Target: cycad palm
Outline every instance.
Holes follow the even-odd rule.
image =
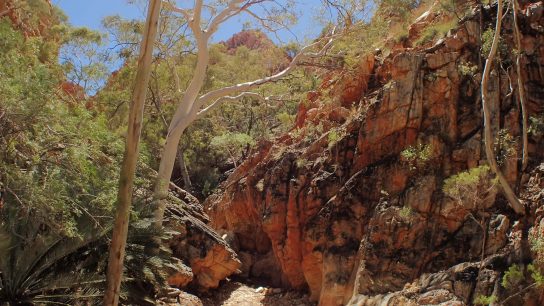
[[[92,274],[82,273],[83,269],[78,269],[70,264],[70,257],[78,255],[84,248],[103,236],[104,231],[100,231],[89,226],[85,230],[79,231],[85,236],[74,238],[64,237],[48,231],[45,225],[28,215],[21,217],[21,210],[9,211],[3,208],[0,222],[0,301],[15,305],[46,304],[71,305],[74,299],[87,299],[99,294],[96,290],[90,289],[89,283],[95,283],[101,280]],[[78,289],[80,294],[72,294]]]

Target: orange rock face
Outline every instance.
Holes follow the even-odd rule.
[[[517,218],[499,195],[488,215],[487,245],[481,246],[484,233],[480,224],[442,191],[444,179],[459,172],[485,163],[485,155],[482,150],[481,117],[479,94],[479,71],[469,75],[461,66],[479,66],[472,50],[478,50],[479,25],[477,20],[467,20],[438,46],[423,50],[398,50],[384,57],[370,55],[362,57],[359,76],[329,76],[323,85],[335,99],[312,93],[312,106],[301,108],[296,130],[261,148],[232,174],[223,185],[221,191],[207,200],[205,206],[213,227],[228,234],[235,251],[243,253],[247,275],[268,280],[275,285],[309,289],[312,298],[322,305],[374,305],[387,302],[391,305],[417,305],[424,304],[463,305],[473,301],[475,292],[489,296],[500,272],[487,267],[481,271],[488,281],[480,282],[470,278],[482,253],[489,256],[501,253],[511,245],[509,238]],[[496,70],[496,79],[490,89],[494,101],[492,122],[495,133],[506,127],[514,138],[519,136],[519,108],[516,101],[510,98],[508,80],[516,76]],[[526,59],[523,69],[530,101],[529,113],[535,115],[543,112],[544,106],[542,93],[543,77],[534,70],[544,58],[544,36],[530,32],[535,39],[526,44],[535,55]],[[416,166],[410,166],[401,158],[402,152],[421,144],[430,148],[424,161]],[[534,162],[543,158],[542,138],[532,138],[529,155]],[[520,181],[518,166],[515,162],[502,164],[503,170],[513,184]],[[532,20],[526,16],[520,19],[525,26]],[[350,107],[357,112],[345,112]]]
[[[179,233],[168,241],[175,257],[183,261],[184,268],[172,274],[168,279],[168,283],[172,286],[182,288],[191,284],[200,290],[205,290],[218,287],[219,282],[232,275],[238,273],[241,263],[234,252],[223,238],[219,236],[216,232],[205,224],[208,220],[198,200],[179,188],[178,195],[184,201],[183,205],[170,204],[167,208],[168,221],[166,227]]]

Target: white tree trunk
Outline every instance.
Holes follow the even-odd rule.
[[[192,188],[192,184],[184,158],[183,152],[180,147],[177,152],[178,166],[179,167],[183,180],[184,184],[184,188],[185,190],[190,192],[191,194]]]
[[[301,60],[308,57],[319,57],[324,55],[333,43],[334,34],[303,48],[293,59],[286,69],[274,75],[249,82],[237,84],[214,90],[200,96],[199,95],[204,83],[209,62],[209,54],[208,45],[209,39],[222,23],[248,9],[251,5],[264,2],[260,0],[230,0],[225,8],[211,20],[207,29],[201,29],[201,13],[203,4],[203,0],[196,0],[193,10],[182,9],[165,2],[171,10],[183,14],[188,21],[197,43],[197,61],[191,81],[181,100],[170,124],[165,144],[163,148],[154,195],[154,226],[158,227],[162,226],[170,182],[176,157],[177,149],[182,135],[187,126],[195,120],[204,116],[223,102],[236,100],[244,96],[258,97],[262,99],[259,95],[250,91],[266,83],[276,81],[286,76],[293,71]],[[319,45],[324,44],[323,48],[317,53],[307,53],[308,49]],[[174,70],[174,74],[179,92],[179,79]],[[236,96],[228,96],[236,93],[241,93]]]
[[[519,102],[521,110],[522,116],[522,171],[525,171],[528,163],[528,138],[527,123],[528,125],[526,106],[525,91],[522,73],[521,70],[521,59],[522,55],[521,44],[521,31],[520,33],[517,17],[518,9],[519,11],[517,0],[512,0],[512,11],[514,23],[514,32],[517,52],[516,59],[516,70],[518,87],[519,97]]]
[[[123,265],[126,243],[128,232],[128,225],[132,198],[133,180],[135,173],[138,156],[144,106],[151,70],[153,46],[157,32],[161,6],[161,0],[150,0],[144,34],[141,45],[136,78],[130,108],[124,158],[121,170],[119,185],[117,209],[109,255],[107,275],[107,285],[104,300],[104,305],[109,306],[114,305],[118,305],[119,299],[119,293],[123,272]]]
[[[187,118],[179,118],[185,121],[174,130],[168,133],[163,149],[154,192],[154,226],[158,228],[162,227],[166,205],[166,199],[168,195],[170,180],[175,162],[178,147],[180,139],[187,124]]]
[[[491,113],[489,108],[488,89],[488,85],[490,74],[497,51],[499,42],[502,22],[502,0],[498,0],[497,17],[495,32],[490,52],[486,60],[482,78],[481,87],[482,105],[484,117],[484,142],[486,157],[492,171],[496,174],[505,196],[509,203],[516,213],[523,215],[525,212],[524,207],[517,197],[499,168],[495,157],[493,147],[494,143],[494,139],[491,128]]]

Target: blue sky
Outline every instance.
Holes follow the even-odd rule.
[[[141,5],[131,4],[126,0],[53,0],[52,3],[58,6],[68,15],[70,23],[75,26],[86,26],[97,30],[101,30],[101,21],[103,17],[111,15],[118,15],[130,19],[134,18],[143,19],[145,16],[145,8]],[[312,38],[319,34],[321,27],[315,20],[317,13],[316,5],[321,0],[300,0],[297,9],[301,17],[296,25],[291,29],[291,33],[287,31],[281,31],[278,36],[284,42],[292,41],[297,39],[301,42],[306,38]],[[240,31],[247,17],[233,17],[214,37],[214,41],[219,41],[227,39],[233,34]],[[276,37],[270,37],[274,40],[277,41]],[[134,1],[141,3],[147,1]]]

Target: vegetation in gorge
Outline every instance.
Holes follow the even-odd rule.
[[[332,12],[337,26],[330,20],[316,40],[282,45],[269,39],[260,25],[246,26],[239,36],[219,42],[206,41],[205,48],[197,36],[206,32],[206,23],[192,24],[196,10],[173,8],[165,2],[149,63],[149,82],[140,88],[149,93],[143,95],[140,156],[133,160],[134,188],[129,184],[124,197],[134,200],[134,208],[125,210],[124,226],[129,226],[125,265],[119,265],[116,272],[119,279],[124,268],[125,277],[119,292],[121,302],[152,306],[167,287],[169,274],[186,268],[165,243],[180,232],[159,229],[156,224],[164,218],[153,216],[158,193],[176,203],[169,193],[170,181],[156,177],[164,147],[175,139],[172,181],[204,200],[242,163],[269,143],[288,140],[302,147],[315,147],[321,142],[326,153],[299,154],[285,147],[272,149],[275,168],[288,154],[293,163],[291,171],[298,174],[318,169],[330,153],[337,164],[354,152],[341,152],[349,136],[347,125],[331,124],[326,117],[318,117],[299,126],[296,119],[301,107],[318,107],[320,111],[339,107],[338,93],[331,89],[349,76],[356,76],[366,55],[374,54],[377,61],[400,49],[417,53],[453,33],[474,12],[451,1],[422,1],[394,0],[382,1],[373,6],[364,1],[325,0],[324,11]],[[111,242],[116,198],[134,85],[138,69],[138,46],[145,31],[143,21],[111,16],[102,20],[107,34],[71,26],[60,10],[36,1],[15,1],[18,24],[0,12],[0,302],[39,304],[100,303],[104,294],[108,247]],[[522,114],[519,128],[527,135],[518,137],[500,123],[501,128],[485,132],[487,162],[458,173],[450,172],[432,182],[439,187],[433,198],[446,195],[456,208],[466,212],[463,222],[472,218],[483,231],[482,260],[484,256],[490,217],[503,199],[498,193],[503,188],[515,212],[522,214],[527,204],[517,199],[524,180],[510,185],[501,176],[501,171],[520,158],[521,172],[527,167],[526,152],[544,133],[544,117]],[[506,68],[509,78],[523,61],[523,52],[511,52],[500,30],[486,24],[476,54],[484,57],[480,64],[472,58],[461,58],[454,70],[473,83],[481,81],[483,111],[496,102],[486,95],[497,70]],[[534,257],[532,264],[512,264],[502,275],[502,295],[473,295],[474,304],[484,305],[508,301],[514,294],[543,286],[542,265],[544,239],[536,232],[529,232],[529,239]],[[409,180],[432,173],[438,148],[420,142],[392,154],[402,165],[390,176],[402,185],[399,173],[409,173]],[[181,134],[172,136],[176,121],[176,110],[196,78],[201,84],[191,90],[192,99],[201,115],[181,117],[185,125]],[[438,10],[441,17],[427,24],[415,35],[407,28],[415,18],[432,10]],[[420,207],[399,206],[395,216],[411,227],[422,214]],[[514,88],[524,85],[521,78],[510,81],[510,95],[523,109],[527,96]],[[367,84],[373,90],[387,82],[391,73],[373,72]],[[346,106],[346,123],[369,109],[370,101],[362,107]],[[343,177],[350,171],[334,164],[323,176],[323,182],[337,172]],[[254,82],[243,93],[230,87],[273,76],[272,80]],[[268,181],[258,180],[255,186],[263,195],[269,191]],[[229,8],[228,1],[219,1],[211,16]],[[202,71],[195,70],[202,59],[199,50],[206,50],[207,60]],[[206,100],[206,94],[221,92],[226,87],[229,94]],[[428,70],[426,82],[437,82],[439,76]],[[290,12],[283,12],[281,22],[293,20]],[[153,185],[167,183],[153,197]],[[108,50],[105,43],[108,38],[116,43],[116,47]],[[308,182],[318,190],[322,181]],[[480,69],[487,57],[483,81]],[[319,103],[313,102],[309,92],[317,97]],[[41,25],[45,17],[52,24]],[[112,74],[109,70],[115,65],[120,65]],[[515,31],[509,20],[508,31]]]
[[[58,90],[63,78],[62,70],[55,57],[43,56],[44,52],[53,52],[58,46],[52,45],[51,41],[62,41],[65,37],[63,32],[51,31],[50,36],[25,38],[19,30],[15,29],[7,18],[1,18],[0,23],[0,96],[2,100],[0,107],[0,216],[1,254],[0,265],[1,275],[0,296],[4,300],[15,302],[48,302],[72,297],[62,295],[75,288],[78,271],[60,269],[61,262],[104,234],[104,229],[110,221],[115,196],[118,159],[121,146],[120,137],[108,130],[104,116],[92,114],[80,103],[76,103],[69,97]],[[95,293],[82,291],[83,296]]]

